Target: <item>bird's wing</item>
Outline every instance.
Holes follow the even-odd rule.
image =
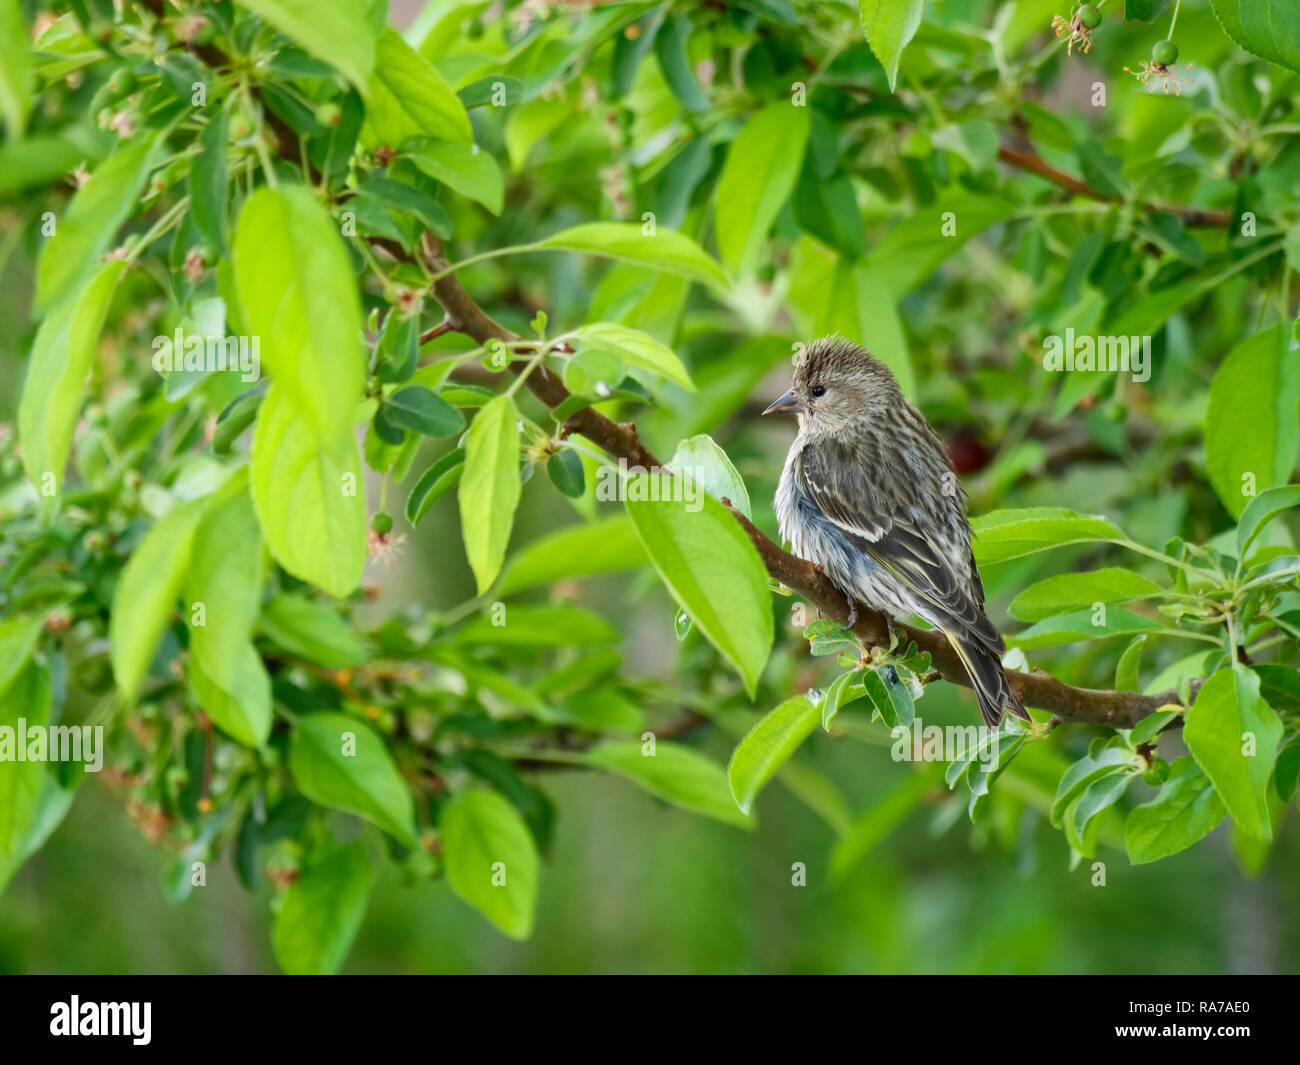
[[[970,551],[968,542],[945,541],[942,534],[949,527],[938,510],[923,494],[932,487],[917,483],[916,474],[862,440],[850,447],[829,438],[805,444],[799,465],[803,483],[812,503],[854,544],[911,591],[939,617],[999,652],[1006,646],[980,606],[981,588],[967,587],[952,561]]]

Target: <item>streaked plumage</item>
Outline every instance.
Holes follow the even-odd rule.
[[[798,557],[814,562],[849,599],[893,616],[917,615],[945,634],[967,668],[985,721],[995,727],[1006,711],[1026,718],[999,664],[1006,644],[984,612],[984,590],[973,557],[964,493],[943,445],[920,412],[903,395],[891,371],[859,346],[837,338],[822,338],[805,349],[796,366],[792,388],[768,410],[796,412],[799,426],[779,483],[775,504],[781,534]]]

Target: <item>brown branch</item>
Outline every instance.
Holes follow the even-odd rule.
[[[1180,703],[1175,691],[1152,695],[1078,688],[1062,682],[1041,671],[1025,674],[1010,670],[1006,672],[1014,689],[1028,705],[1050,712],[1067,721],[1127,728],[1164,705]],[[813,565],[786,552],[734,508],[732,513],[745,529],[772,577],[804,597],[824,615],[846,623],[849,612],[846,598]],[[495,339],[508,343],[521,339],[487,315],[451,272],[433,283],[433,295],[445,312],[445,322],[431,333],[454,330],[484,345]],[[641,442],[633,425],[613,421],[588,406],[572,415],[565,423],[565,431],[582,435],[611,455],[648,469],[663,466]],[[944,636],[936,631],[900,625],[906,636],[931,655],[934,666],[944,679],[970,688],[970,679]],[[998,154],[1006,161],[1036,173],[1079,195],[1108,201],[1115,199],[1052,167],[1033,152],[1002,147]],[[554,409],[569,398],[569,392],[554,373],[539,363],[528,375],[524,385],[547,407]],[[888,640],[887,619],[875,611],[860,609],[853,631],[871,646]],[[291,159],[297,158],[297,135],[267,108],[265,118],[277,137],[280,156]],[[438,275],[451,267],[438,237],[426,232],[422,241],[423,257],[431,271]],[[1188,225],[1227,225],[1227,213],[1190,208],[1158,208],[1180,214]],[[213,46],[201,46],[193,50],[209,65],[218,68],[229,64],[229,58]],[[412,262],[414,258],[395,242],[375,238],[371,241],[399,261]],[[163,0],[139,0],[157,17],[164,18]]]
[[[998,152],[999,159],[1018,168],[1035,174],[1078,196],[1109,203],[1122,203],[1123,197],[1094,188],[1082,180],[1050,164],[1030,148],[1023,149],[1002,145]],[[1146,208],[1152,212],[1170,213],[1179,217],[1186,226],[1220,228],[1228,226],[1232,220],[1232,214],[1225,210],[1202,208],[1190,206],[1151,204]]]
[[[1153,695],[1079,688],[1060,681],[1041,671],[1026,674],[1008,669],[1007,674],[1014,689],[1029,706],[1050,712],[1067,721],[1126,729],[1164,705],[1181,704],[1176,692],[1169,691]],[[771,577],[804,597],[824,615],[846,623],[849,612],[845,598],[813,564],[787,553],[733,507],[732,513],[749,535]],[[485,313],[450,272],[434,283],[434,297],[443,308],[451,327],[483,345],[496,338],[507,343],[520,339]],[[661,467],[660,461],[642,445],[633,426],[613,421],[587,407],[566,421],[566,429],[584,436],[610,454],[646,468]],[[906,636],[931,655],[934,666],[944,679],[970,688],[970,679],[945,637],[937,631],[898,624]],[[526,387],[549,408],[557,407],[570,395],[556,375],[539,365],[525,381]],[[860,609],[853,631],[869,646],[888,642],[887,619],[873,611]],[[430,269],[438,274],[450,268],[439,239],[426,233],[424,248]]]

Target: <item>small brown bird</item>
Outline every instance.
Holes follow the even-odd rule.
[[[799,357],[791,389],[763,412],[795,412],[799,427],[781,476],[774,504],[782,536],[799,557],[817,564],[849,601],[851,625],[859,602],[891,616],[917,615],[946,636],[967,670],[986,724],[996,728],[1006,712],[1029,720],[999,664],[1006,644],[984,611],[984,591],[972,552],[964,492],[942,442],[916,407],[904,397],[891,371],[861,347],[834,336],[814,341]]]

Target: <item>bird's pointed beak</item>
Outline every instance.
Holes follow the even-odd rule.
[[[799,410],[802,406],[792,391],[788,391],[763,410],[762,415],[774,413],[787,413]]]

